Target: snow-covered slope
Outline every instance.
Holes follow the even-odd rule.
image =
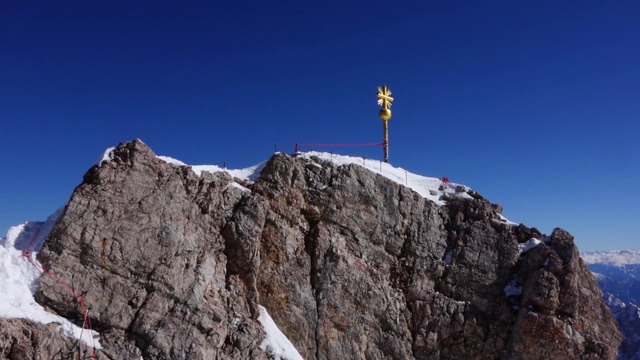
[[[41,271],[24,256],[23,252],[28,251],[27,255],[37,264],[35,257],[42,247],[45,240],[63,209],[59,209],[44,222],[29,222],[9,228],[5,238],[0,238],[0,317],[7,318],[23,318],[45,324],[56,323],[65,334],[84,341],[87,345],[100,348],[100,343],[93,338],[98,335],[95,331],[91,333],[73,324],[66,319],[48,312],[34,300],[34,294],[39,282]]]
[[[306,153],[300,153],[299,156],[311,159],[315,158],[331,162],[338,165],[343,165],[354,164],[362,166],[373,172],[381,175],[399,184],[409,187],[422,196],[440,205],[445,203],[440,199],[445,192],[452,195],[471,198],[466,192],[456,192],[455,189],[461,184],[449,183],[441,190],[442,181],[436,178],[423,176],[411,173],[401,168],[377,160],[354,157],[321,152],[308,152]],[[467,186],[463,188],[469,189]]]

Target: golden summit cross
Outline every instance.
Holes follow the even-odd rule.
[[[378,99],[377,104],[383,108],[379,112],[379,116],[383,123],[383,152],[384,162],[387,163],[389,162],[389,152],[388,129],[388,121],[392,115],[390,108],[394,100],[391,96],[392,93],[386,85],[378,86],[378,92],[376,95]]]
[[[392,93],[386,85],[383,85],[378,87],[378,91],[377,95],[376,95],[379,100],[377,102],[380,107],[381,105],[383,109],[389,109],[391,106],[394,99],[391,96]]]

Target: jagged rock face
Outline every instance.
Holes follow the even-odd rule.
[[[0,318],[0,359],[14,359],[18,360],[25,359],[43,360],[56,359],[80,359],[89,358],[92,354],[89,348],[82,346],[77,346],[77,340],[66,337],[59,332],[55,324],[44,325],[23,319],[6,319]]]
[[[614,359],[621,337],[593,276],[582,262],[570,235],[559,228],[544,242],[521,256],[518,244],[542,235],[535,229],[509,226],[498,220],[498,208],[474,193],[474,199],[448,198],[448,206],[438,206],[405,187],[355,165],[337,167],[319,160],[274,155],[248,192],[232,185],[233,179],[225,173],[195,175],[190,169],[161,162],[145,144],[135,141],[117,146],[113,160],[91,169],[73,195],[40,254],[38,260],[85,295],[95,329],[102,332],[100,356],[115,359],[217,359],[267,359],[267,355],[258,348],[263,336],[257,317],[257,304],[262,304],[305,359],[549,359]],[[51,280],[43,277],[37,296],[38,301],[66,317],[78,317],[72,298]],[[522,292],[504,294],[508,283]]]
[[[242,191],[229,185],[233,180],[226,174],[205,174],[200,178],[187,168],[173,167],[156,158],[147,146],[137,141],[119,146],[114,152],[114,159],[90,170],[72,196],[63,214],[49,236],[38,259],[55,274],[85,293],[85,301],[90,310],[93,328],[104,333],[102,354],[113,359],[164,359],[267,358],[258,347],[261,336],[261,328],[248,311],[249,294],[245,280],[227,270],[230,265],[224,252],[234,248],[234,244],[227,245],[221,231],[243,198]],[[37,295],[39,301],[67,317],[77,316],[77,309],[71,295],[48,277],[43,277]]]

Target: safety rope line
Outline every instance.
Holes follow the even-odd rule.
[[[363,147],[382,146],[386,146],[390,143],[387,140],[382,142],[372,143],[303,143],[297,142],[295,143],[294,154],[298,153],[300,147],[307,147],[311,148],[316,147]]]
[[[379,142],[375,143],[296,143],[297,146],[318,147],[358,147],[379,146],[388,145],[388,142]]]
[[[29,255],[35,245],[35,241],[40,232],[42,226],[40,226],[25,249],[22,254],[32,265],[42,273],[48,276],[58,283],[65,287],[72,294],[75,299],[79,302],[83,316],[83,330],[85,329],[89,330],[89,337],[91,338],[92,354],[92,359],[97,359],[97,353],[91,331],[92,331],[88,314],[88,311],[85,305],[84,297],[84,293],[79,293],[70,285],[58,277]]]

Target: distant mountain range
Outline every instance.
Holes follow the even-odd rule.
[[[620,345],[619,360],[640,360],[640,251],[602,251],[600,252],[587,252],[580,255],[595,275],[604,295],[604,299],[618,322],[624,337],[624,342]]]

